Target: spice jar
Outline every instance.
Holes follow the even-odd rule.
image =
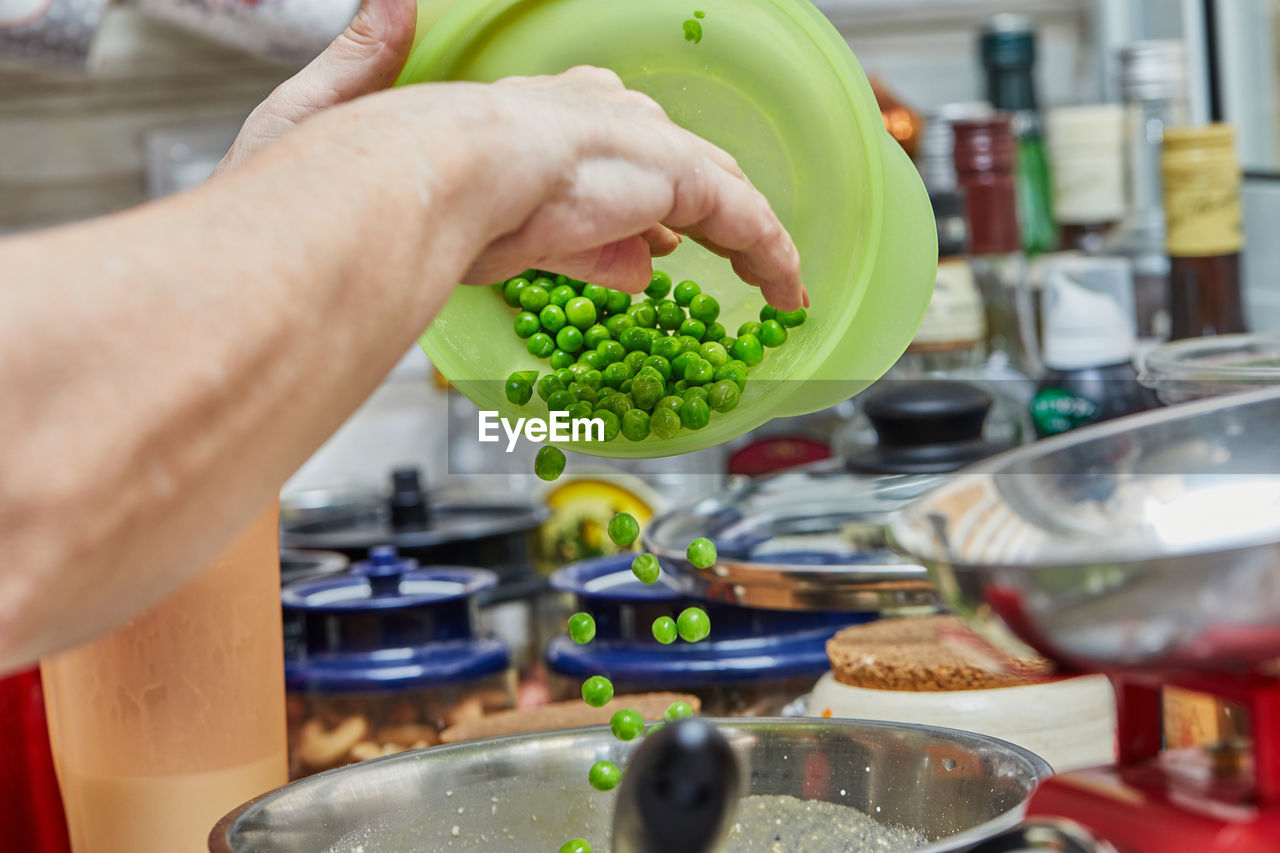
[[[368,758],[437,744],[444,727],[513,707],[514,681],[508,648],[497,640],[477,635],[477,596],[497,585],[496,575],[484,570],[448,567],[421,568],[415,560],[402,558],[393,547],[379,547],[345,574],[298,582],[283,589],[284,608],[301,626],[300,646],[286,662],[291,777],[295,778]]]

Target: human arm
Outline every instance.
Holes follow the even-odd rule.
[[[285,479],[364,398],[429,322],[459,279],[483,284],[538,265],[636,292],[649,280],[650,246],[668,226],[714,246],[779,307],[796,308],[802,300],[795,249],[764,201],[723,153],[678,129],[652,104],[602,71],[582,70],[560,77],[405,88],[374,95],[317,115],[194,192],[96,222],[0,241],[0,448],[0,539],[7,547],[0,573],[0,672],[97,635],[136,615],[187,581],[271,499]]]

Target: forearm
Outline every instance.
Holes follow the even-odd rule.
[[[377,176],[376,170],[395,168],[360,153],[358,141],[339,146],[285,141],[256,161],[194,193],[97,223],[0,243],[0,447],[0,538],[7,550],[0,572],[0,670],[94,635],[163,596],[191,575],[272,498],[288,475],[358,405],[427,324],[474,252],[464,217],[444,212],[448,183]],[[388,238],[398,232],[433,235],[426,241]],[[365,180],[351,181],[344,170],[366,170]],[[440,226],[429,231],[420,224],[424,216]]]

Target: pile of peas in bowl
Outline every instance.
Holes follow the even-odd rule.
[[[766,305],[760,311],[760,320],[743,323],[733,336],[717,321],[721,306],[693,280],[674,285],[666,272],[655,272],[642,300],[634,300],[630,294],[546,272],[533,270],[493,286],[509,306],[517,310],[513,326],[533,356],[548,360],[549,372],[519,371],[509,375],[504,392],[513,405],[526,406],[536,393],[550,411],[566,411],[572,419],[601,419],[606,442],[621,436],[631,441],[674,438],[682,429],[699,430],[707,426],[714,412],[729,412],[739,404],[749,371],[764,359],[766,349],[784,345],[791,329],[805,323],[805,309],[784,313]]]

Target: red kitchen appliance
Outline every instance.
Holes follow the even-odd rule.
[[[13,809],[0,826],[0,850],[27,853],[69,853],[70,849],[60,795],[50,750],[40,675],[37,669],[0,679],[0,799]]]
[[[1072,671],[1108,673],[1117,692],[1119,761],[1113,766],[1072,772],[1043,781],[1030,800],[1024,825],[974,848],[974,853],[1050,850],[1072,853],[1255,853],[1280,850],[1280,446],[1280,392],[1271,390],[1189,404],[1098,425],[987,460],[935,490],[899,515],[890,532],[895,545],[928,567],[946,603],[991,641],[1026,652],[1028,646]],[[1196,748],[1163,749],[1161,694],[1168,687],[1211,696],[1245,709],[1248,733]]]

